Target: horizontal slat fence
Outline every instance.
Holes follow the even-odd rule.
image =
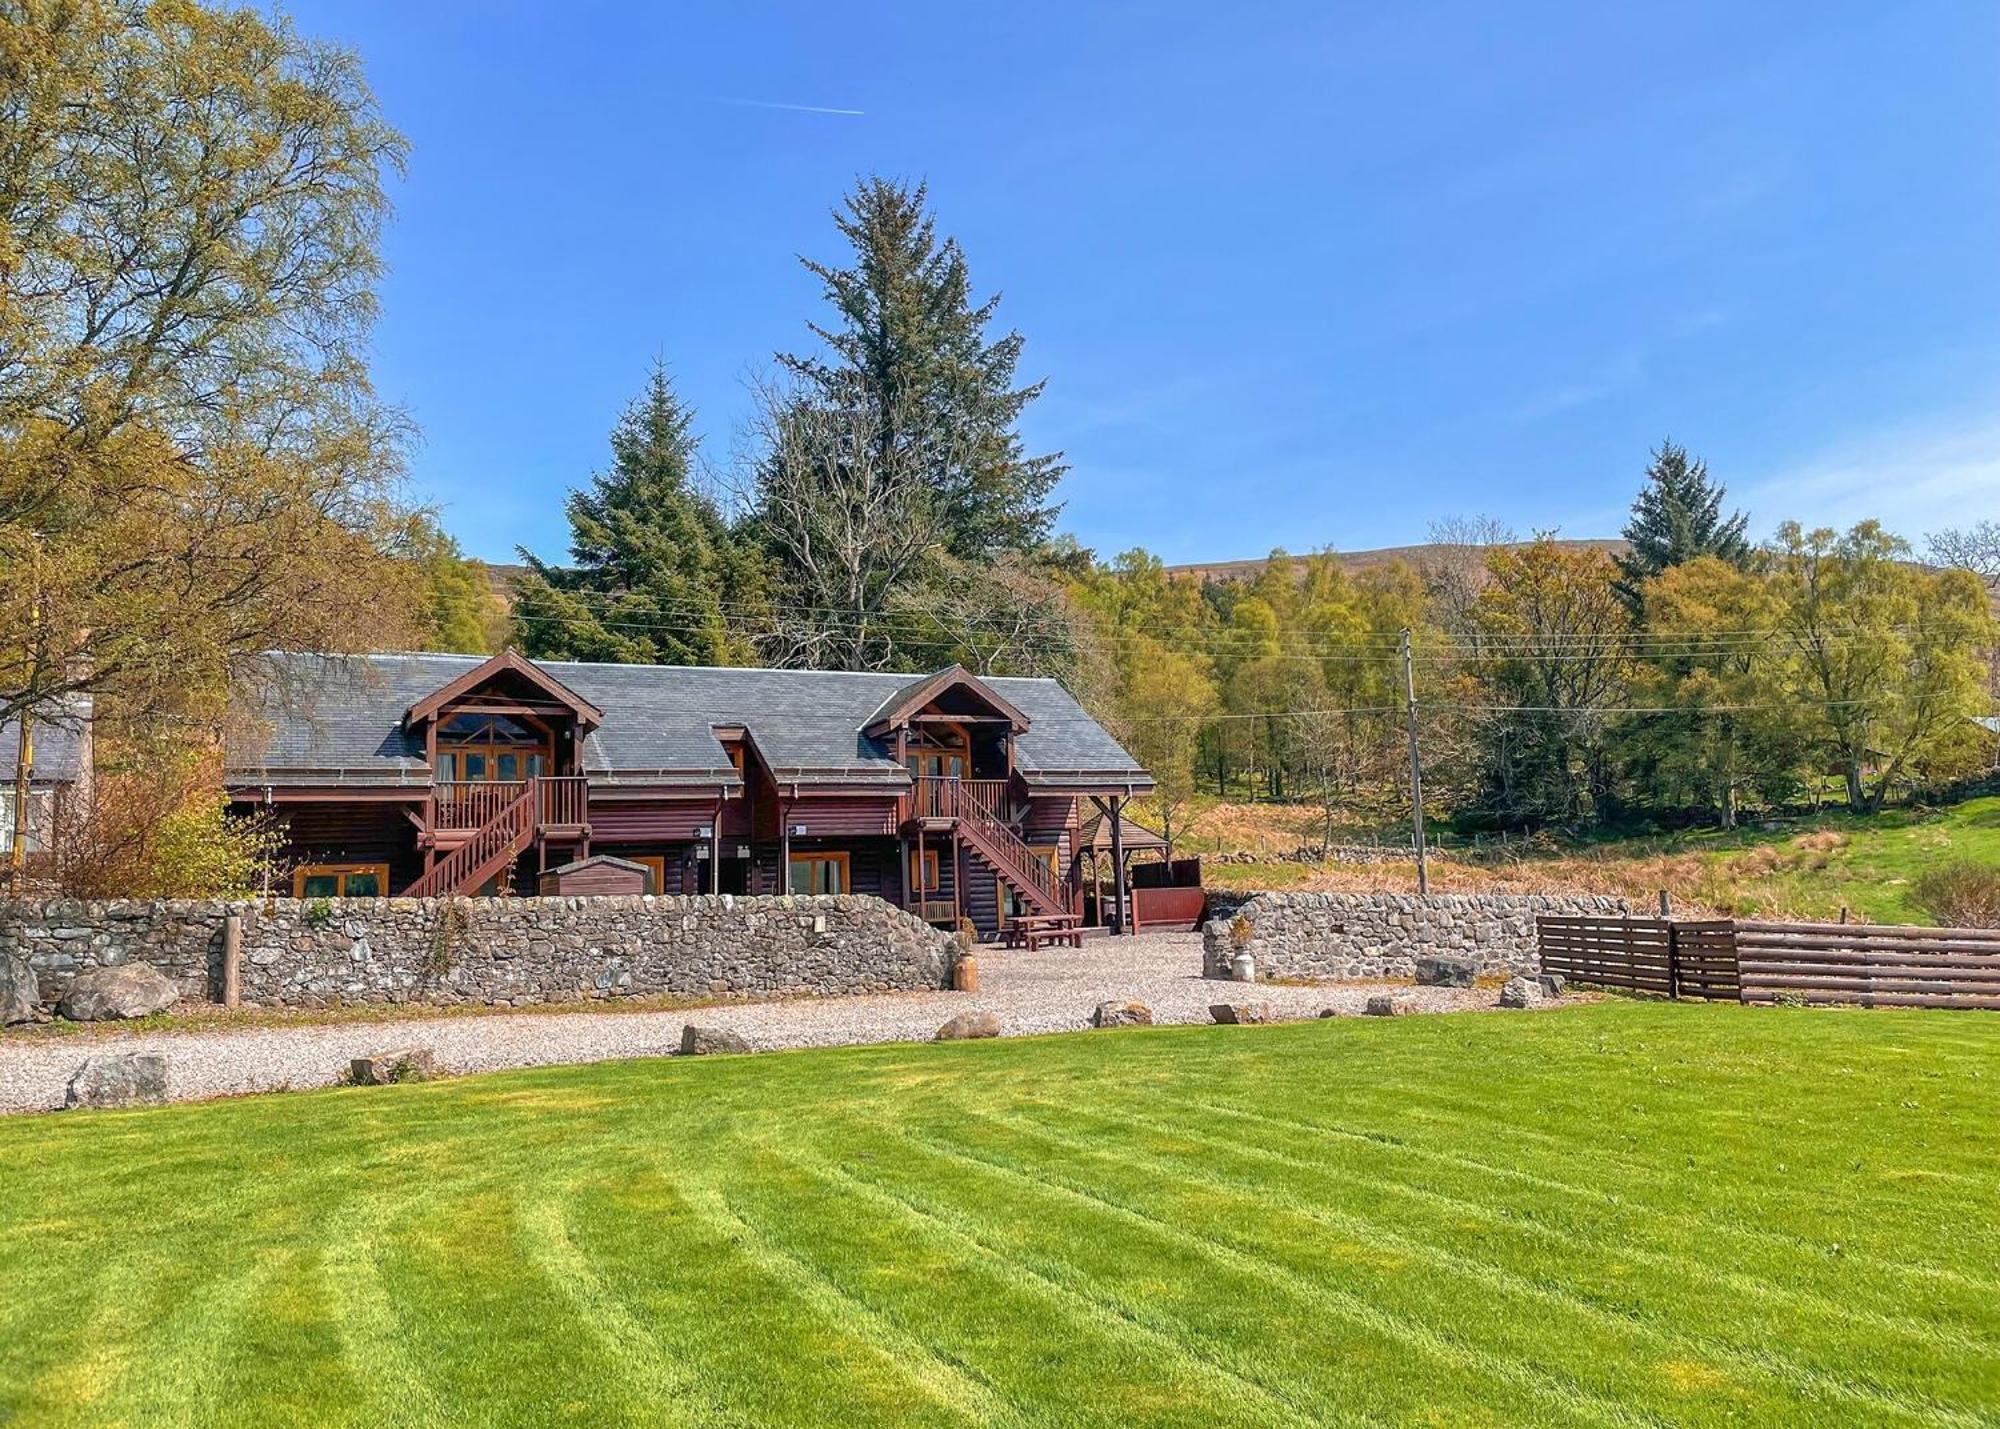
[[[1772,1002],[1786,995],[1817,1003],[1852,1003],[1867,1006],[1913,1006],[2000,1009],[2000,929],[1954,929],[1908,926],[1737,922],[1734,929],[1744,1002]]]
[[[1564,916],[1536,920],[1542,969],[1578,982],[1659,995],[1733,999],[1755,1004],[1794,999],[1812,1003],[2000,1009],[2000,930],[1852,924],[1827,924]]]
[[[1730,920],[1676,921],[1671,924],[1672,969],[1676,995],[1735,1000],[1741,995],[1737,925]]]
[[[1542,970],[1574,981],[1664,995],[1673,993],[1670,943],[1672,924],[1663,919],[1592,916],[1538,917],[1537,930]]]

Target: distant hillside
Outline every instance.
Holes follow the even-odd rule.
[[[1416,566],[1448,549],[1437,544],[1419,544],[1355,551],[1334,552],[1334,556],[1341,566],[1351,571],[1358,571],[1402,561]],[[1267,558],[1169,565],[1165,568],[1170,574],[1192,576],[1204,582],[1224,583],[1254,580],[1268,564]],[[1561,546],[1597,549],[1615,554],[1624,552],[1628,543],[1618,539],[1570,539],[1557,541]],[[1309,553],[1292,553],[1301,556]]]

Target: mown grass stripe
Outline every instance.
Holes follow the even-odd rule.
[[[922,1339],[884,1310],[842,1287],[825,1271],[778,1241],[777,1233],[750,1221],[721,1188],[706,1185],[689,1193],[689,1207],[717,1228],[736,1235],[738,1248],[824,1320],[860,1334],[871,1342],[894,1373],[946,1408],[972,1422],[984,1423],[1014,1416],[1014,1406],[972,1366]]]
[[[1218,1114],[1383,1147],[1418,1159],[1514,1181],[1574,1199],[1663,1216],[1701,1221],[1707,1233],[1793,1249],[1823,1249],[1803,1237],[1766,1231],[1690,1213],[1684,1208],[1646,1203],[1596,1188],[1489,1163],[1473,1157],[1420,1146],[1403,1139],[1324,1122],[1285,1117],[1240,1107],[1198,1100],[1185,1104]],[[1985,1294],[2000,1295],[2000,1282],[1967,1275],[1962,1271],[1918,1261],[1886,1260],[1854,1252],[1849,1260],[1887,1275],[1939,1280]]]
[[[657,1395],[665,1402],[655,1403],[659,1422],[705,1426],[749,1423],[701,1391],[694,1373],[665,1350],[652,1331],[609,1287],[572,1239],[560,1192],[521,1204],[515,1217],[520,1241],[532,1261],[577,1309],[577,1321],[649,1395]]]
[[[1440,1369],[1469,1366],[1531,1394],[1549,1408],[1566,1414],[1587,1410],[1586,1422],[1620,1425],[1663,1424],[1667,1421],[1612,1401],[1567,1378],[1490,1354],[1457,1334],[1384,1311],[1349,1293],[1316,1283],[1259,1252],[1239,1248],[1220,1239],[1174,1226],[1135,1206],[1119,1201],[1054,1170],[1034,1171],[961,1147],[911,1134],[911,1142],[941,1155],[985,1166],[995,1172],[1053,1194],[1066,1195],[1145,1229],[1148,1233],[1201,1248],[1205,1253],[1283,1285],[1350,1323],[1383,1334],[1426,1356]]]
[[[981,1258],[1005,1278],[1032,1289],[1070,1312],[1085,1311],[1084,1322],[1099,1332],[1114,1331],[1140,1343],[1166,1360],[1200,1377],[1218,1379],[1264,1403],[1278,1416],[1275,1422],[1305,1424],[1321,1422],[1320,1416],[1297,1403],[1293,1392],[1195,1349],[1199,1341],[1179,1322],[1122,1301],[1047,1262],[1028,1263],[1009,1254],[955,1207],[913,1198],[852,1168],[791,1154],[787,1157],[792,1163],[975,1250]],[[1383,1422],[1366,1417],[1362,1422]]]
[[[1691,1333],[1610,1309],[1551,1283],[1396,1232],[1380,1221],[1313,1208],[1268,1185],[1232,1185],[1210,1176],[1189,1176],[1179,1163],[1124,1146],[1118,1156],[1125,1162],[1139,1161],[1183,1185],[1223,1192],[1249,1190],[1267,1210],[1277,1205],[1305,1220],[1372,1241],[1507,1294],[1531,1298],[1644,1338],[1663,1351],[1692,1344],[1710,1357],[1770,1381],[1772,1388],[1804,1383],[1838,1397],[1921,1422],[1971,1426],[1982,1422],[1956,1407],[1928,1399],[1916,1403],[1870,1382],[1850,1379],[1771,1351],[1746,1348],[1707,1334]],[[1042,1124],[1003,1114],[986,1114],[979,1119],[1040,1138],[1071,1156],[1101,1160],[1103,1153],[1090,1142],[1061,1136]],[[1215,1153],[1257,1154],[1260,1150],[1211,1143]],[[1910,1339],[1937,1339],[1914,1326],[1902,1326]],[[1957,1342],[1970,1353],[1984,1353],[1988,1347]]]

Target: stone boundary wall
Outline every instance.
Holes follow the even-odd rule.
[[[246,1006],[287,1007],[399,1002],[521,1004],[664,994],[699,996],[837,995],[940,988],[949,984],[951,939],[888,902],[867,895],[748,897],[722,895],[442,899],[38,902],[0,903],[0,957],[26,957],[45,1003],[54,1003],[80,971],[131,961],[148,963],[175,982],[185,1000],[220,1000],[224,917],[242,914],[241,995]]]
[[[1204,924],[1204,974],[1227,979],[1234,954],[1247,949],[1254,960],[1256,976],[1261,979],[1332,980],[1414,976],[1415,959],[1429,954],[1451,954],[1473,958],[1481,975],[1507,976],[1538,971],[1535,918],[1546,915],[1628,915],[1632,911],[1624,899],[1600,896],[1475,895],[1416,895],[1348,892],[1306,893],[1258,893]],[[1248,920],[1252,933],[1245,949],[1237,948],[1231,928],[1236,915]]]

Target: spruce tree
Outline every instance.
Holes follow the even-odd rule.
[[[567,498],[571,564],[557,567],[521,550],[530,571],[515,588],[514,639],[530,656],[630,663],[729,664],[746,652],[732,634],[724,604],[752,595],[751,571],[714,501],[692,483],[696,443],[691,427],[693,415],[677,398],[663,364],[656,364],[644,393],[627,408],[610,436],[613,466]]]
[[[1655,452],[1645,474],[1647,483],[1634,502],[1632,515],[1623,533],[1630,549],[1616,558],[1620,574],[1615,588],[1635,614],[1641,609],[1643,584],[1667,568],[1707,555],[1741,568],[1747,561],[1750,547],[1745,534],[1748,517],[1740,511],[1724,518],[1720,508],[1727,489],[1711,481],[1704,461],[1690,460],[1686,449],[1666,439]]]
[[[927,206],[927,188],[872,177],[860,183],[833,217],[853,252],[847,267],[800,259],[821,282],[835,315],[827,324],[808,324],[826,347],[821,355],[778,354],[778,362],[803,383],[805,397],[847,412],[866,413],[875,433],[879,465],[915,458],[928,473],[942,541],[950,555],[984,564],[1007,552],[1031,552],[1045,543],[1058,510],[1049,497],[1066,468],[1059,453],[1029,456],[1016,428],[1022,411],[1042,391],[1042,383],[1014,386],[1024,339],[1015,331],[987,340],[999,296],[975,304],[965,257],[955,238],[939,238]]]

